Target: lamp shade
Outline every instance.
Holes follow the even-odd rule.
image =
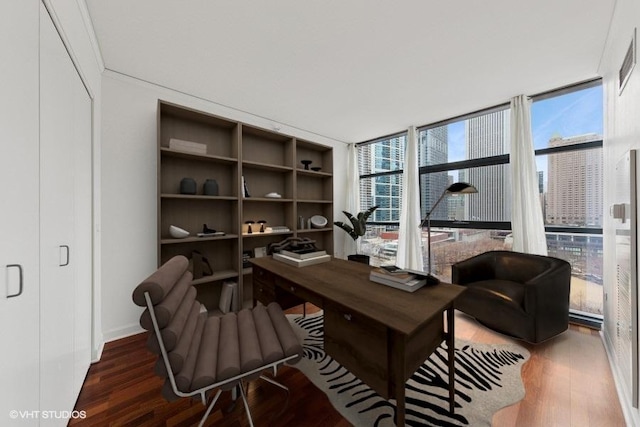
[[[462,182],[458,182],[450,185],[445,191],[446,193],[465,194],[471,194],[479,192],[474,186],[468,183]]]

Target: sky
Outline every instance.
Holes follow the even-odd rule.
[[[557,135],[564,137],[576,136],[588,133],[595,133],[602,136],[603,130],[603,123],[602,86],[598,86],[535,102],[531,105],[532,129],[535,149],[546,148],[551,137]],[[465,136],[464,121],[448,124],[448,152],[449,162],[462,160],[466,159],[465,146]],[[540,156],[537,160],[538,171],[543,170],[546,179],[547,160],[546,156]],[[453,178],[457,178],[456,172]]]

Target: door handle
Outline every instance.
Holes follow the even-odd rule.
[[[10,264],[5,266],[8,269],[13,268],[17,268],[19,273],[19,288],[17,293],[13,294],[7,294],[7,299],[20,296],[22,294],[23,290],[23,270],[21,265],[17,264]]]
[[[61,260],[59,266],[61,266],[61,267],[69,265],[70,259],[70,249],[68,245],[59,245],[60,249],[65,249],[66,255],[64,264]],[[62,259],[62,250],[61,253],[60,259]]]

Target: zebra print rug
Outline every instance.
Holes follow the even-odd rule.
[[[448,390],[448,377],[446,345],[442,344],[406,383],[406,426],[435,426],[439,427],[458,426],[491,426],[492,415],[499,409],[521,400],[525,394],[520,372],[522,366],[530,356],[526,349],[516,345],[492,345],[476,343],[456,339],[455,377],[456,385],[456,407],[453,415],[449,413]],[[293,315],[287,316],[297,334],[303,342],[304,358],[293,367],[299,369],[319,388],[327,395],[335,408],[354,426],[394,426],[395,400],[387,401],[353,375],[323,351],[323,312],[307,316]]]

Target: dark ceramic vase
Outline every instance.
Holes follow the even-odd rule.
[[[206,179],[206,180],[203,186],[203,193],[204,195],[213,196],[218,196],[219,192],[218,188],[218,184],[216,180],[214,179]]]
[[[180,193],[183,194],[195,195],[197,191],[197,186],[195,180],[191,178],[183,178],[180,183]]]

